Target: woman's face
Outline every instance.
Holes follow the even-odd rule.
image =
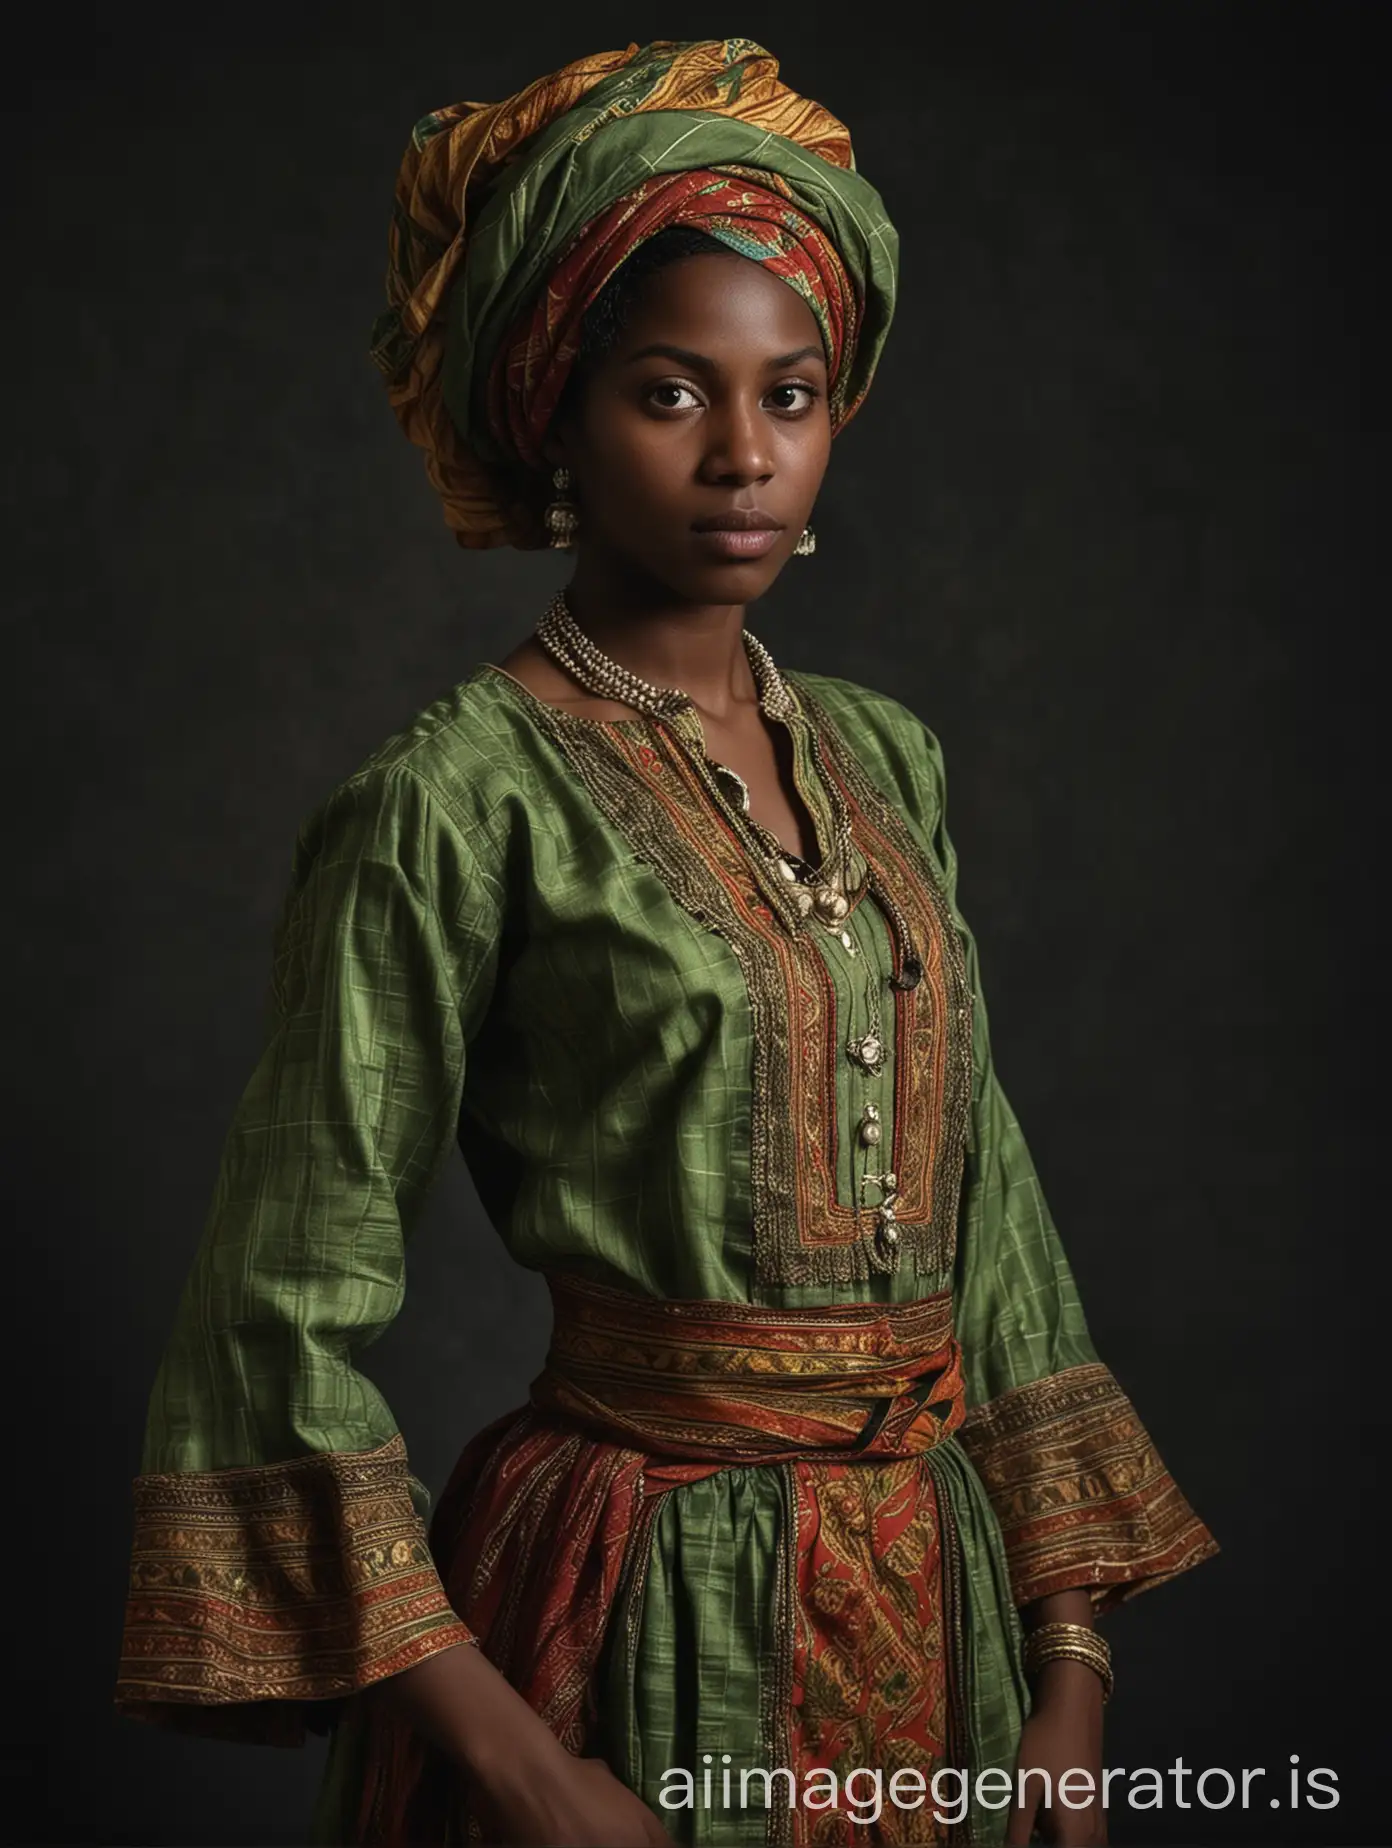
[[[617,342],[585,378],[575,415],[557,431],[553,459],[568,464],[575,479],[583,558],[628,577],[651,580],[688,602],[740,606],[762,594],[778,575],[807,523],[827,465],[831,440],[826,359],[817,322],[794,290],[755,262],[732,254],[695,255],[670,264],[650,278]]]

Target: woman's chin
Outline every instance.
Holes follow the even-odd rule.
[[[755,600],[769,588],[782,570],[785,560],[772,552],[761,556],[713,560],[703,559],[696,563],[688,574],[684,572],[683,593],[693,601],[717,604],[742,604]]]

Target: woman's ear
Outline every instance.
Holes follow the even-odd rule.
[[[550,467],[568,466],[571,459],[570,448],[566,442],[564,429],[553,422],[542,443],[542,455]]]

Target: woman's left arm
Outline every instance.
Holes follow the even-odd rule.
[[[1057,1594],[1086,1590],[1092,1616],[1181,1572],[1217,1551],[1216,1543],[1175,1484],[1125,1393],[1092,1344],[1077,1288],[1025,1139],[995,1070],[975,940],[957,905],[957,857],[946,826],[943,757],[934,734],[900,707],[918,735],[911,772],[919,830],[931,849],[963,948],[972,1005],[972,1081],[953,1279],[955,1331],[963,1352],[968,1413],[960,1437],[987,1490],[1003,1535],[1015,1603],[1023,1610]]]
[[[954,1314],[966,1374],[968,1414],[960,1435],[1000,1523],[1013,1595],[1028,1631],[1048,1621],[1092,1625],[1099,1613],[1211,1557],[1218,1545],[1174,1482],[1126,1394],[1091,1342],[1077,1288],[1022,1132],[995,1072],[974,939],[956,906],[957,859],[945,825],[945,785],[938,741],[924,728],[933,798],[931,842],[964,947],[973,1007],[973,1087],[955,1263]],[[1017,1765],[1047,1771],[1052,1802],[1043,1806],[1044,1780],[1031,1778],[1010,1822],[1009,1842],[1027,1842],[1036,1819],[1047,1841],[1089,1845],[1106,1840],[1102,1785],[1102,1684],[1094,1670],[1077,1660],[1047,1661],[1032,1679],[1032,1710],[1022,1733]],[[1057,1778],[1069,1771],[1091,1773],[1098,1800],[1073,1809],[1088,1785],[1076,1776],[1061,1803]]]
[[[1045,1663],[1034,1678],[1032,1708],[1023,1728],[1017,1758],[1016,1799],[1009,1816],[1005,1841],[1007,1848],[1024,1848],[1038,1824],[1045,1840],[1065,1848],[1094,1848],[1106,1842],[1106,1814],[1103,1799],[1103,1685],[1094,1669],[1075,1659],[1059,1658]],[[1034,1600],[1022,1612],[1027,1632],[1048,1623],[1070,1623],[1092,1628],[1092,1597],[1086,1588],[1074,1588]],[[1020,1773],[1033,1770],[1037,1775],[1020,1782]]]

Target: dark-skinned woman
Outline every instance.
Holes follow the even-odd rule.
[[[418,124],[402,167],[375,359],[463,546],[558,544],[574,554],[571,581],[512,653],[474,669],[330,794],[303,827],[274,957],[275,1027],[231,1126],[210,1216],[149,1408],[119,1699],[135,1715],[264,1741],[333,1728],[318,1837],[339,1842],[751,1843],[1104,1840],[1100,1727],[1112,1666],[1095,1617],[1215,1550],[1089,1337],[1066,1259],[993,1064],[972,938],[959,912],[938,741],[893,697],[828,674],[782,670],[745,625],[745,610],[812,541],[811,519],[832,443],[867,391],[893,312],[897,240],[839,121],[779,82],[775,61],[748,40],[655,44],[580,60],[499,105],[459,104]],[[555,1305],[551,1349],[527,1405],[469,1441],[431,1520],[394,1419],[353,1356],[401,1307],[406,1239],[456,1138],[489,1216],[516,1261],[544,1273]]]

